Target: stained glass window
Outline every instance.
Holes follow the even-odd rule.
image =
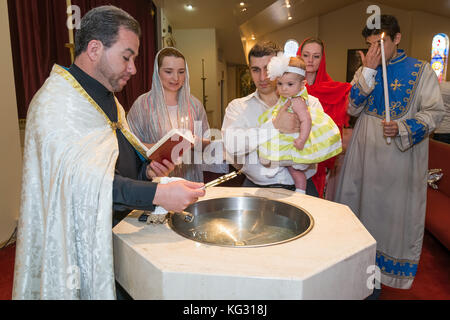
[[[449,39],[447,35],[443,33],[439,33],[433,37],[431,58],[431,62],[432,69],[436,72],[439,82],[445,81],[447,68],[448,59],[449,43]]]

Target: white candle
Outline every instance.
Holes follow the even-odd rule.
[[[386,122],[390,122],[390,115],[389,96],[388,89],[387,76],[386,61],[385,57],[384,44],[384,33],[385,35],[384,31],[381,36],[380,44],[381,44],[382,65],[383,77],[384,88],[385,106]],[[391,142],[391,138],[387,136],[387,143],[390,144]]]

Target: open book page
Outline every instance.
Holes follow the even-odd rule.
[[[165,158],[173,163],[176,163],[183,153],[190,149],[194,144],[194,138],[191,131],[186,129],[175,129],[177,128],[171,130],[164,136],[151,148],[147,152],[147,157],[152,160],[158,162],[162,163]]]

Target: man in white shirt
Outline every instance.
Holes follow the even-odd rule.
[[[276,118],[261,125],[258,121],[259,116],[277,103],[279,97],[276,91],[276,83],[268,78],[267,71],[267,66],[271,58],[281,50],[277,45],[271,42],[257,44],[250,50],[248,57],[250,72],[256,87],[256,91],[248,96],[231,101],[227,107],[222,127],[222,134],[228,160],[237,165],[243,165],[242,170],[246,177],[242,187],[279,187],[295,191],[294,181],[286,167],[279,169],[269,169],[263,166],[259,160],[257,150],[259,144],[268,140],[275,136],[280,132],[285,133],[299,132],[299,122],[295,114],[287,112],[288,104],[283,107]],[[307,195],[319,196],[316,189],[310,178],[316,172],[316,165],[311,165],[306,174],[308,178],[306,193]],[[276,174],[270,174],[270,170]]]

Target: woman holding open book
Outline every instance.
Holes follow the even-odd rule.
[[[195,137],[202,137],[203,141],[197,138],[193,152],[202,151],[202,143],[207,143],[205,133],[209,134],[209,126],[205,110],[199,100],[190,94],[188,68],[184,56],[177,49],[169,47],[161,50],[157,53],[155,60],[151,91],[140,96],[134,103],[128,114],[127,118],[131,131],[149,148],[155,144],[170,131],[175,128],[189,130]],[[191,152],[183,155],[183,163],[177,166],[171,175],[181,177],[192,181],[203,182],[203,175],[201,164],[194,164],[194,160],[202,159],[200,154],[195,155]]]

